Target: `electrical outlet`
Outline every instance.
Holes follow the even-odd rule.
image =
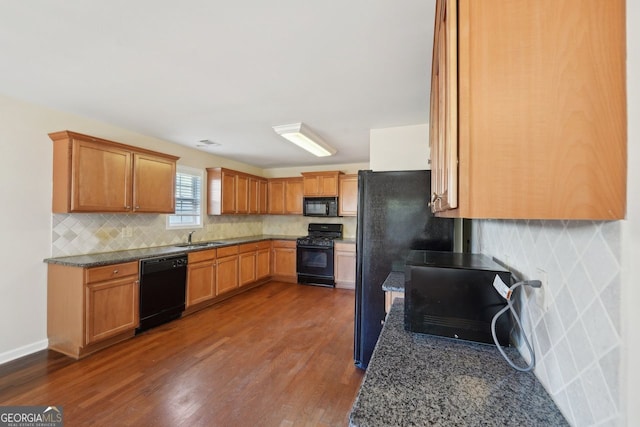
[[[543,312],[547,312],[551,306],[552,298],[551,293],[549,288],[548,290],[548,276],[546,271],[539,267],[536,270],[536,277],[532,278],[535,279],[540,280],[542,284],[540,288],[536,288],[533,290],[535,294],[535,300],[537,305]]]
[[[121,233],[123,238],[131,238],[133,235],[133,231],[132,227],[128,226],[126,226],[122,228],[122,233]]]

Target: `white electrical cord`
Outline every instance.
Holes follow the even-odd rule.
[[[541,281],[537,280],[531,280],[527,281],[521,281],[516,283],[510,287],[505,297],[507,301],[507,305],[494,315],[491,324],[491,328],[493,339],[499,351],[510,366],[519,371],[524,372],[530,372],[535,366],[535,353],[527,337],[519,317],[513,307],[511,300],[511,296],[517,287],[525,285],[531,286],[537,288],[541,287]],[[510,309],[522,333],[525,343],[531,356],[531,360],[528,366],[523,368],[516,365],[509,358],[499,344],[496,333],[496,322],[498,318]]]

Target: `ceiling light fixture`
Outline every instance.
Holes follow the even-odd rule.
[[[327,144],[319,137],[312,132],[307,126],[302,123],[294,123],[285,125],[273,126],[274,131],[289,141],[308,151],[316,156],[321,157],[330,156],[336,153],[336,150]]]

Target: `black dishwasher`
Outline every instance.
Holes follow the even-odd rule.
[[[185,308],[185,288],[188,259],[186,255],[181,254],[174,256],[169,256],[144,259],[140,261],[140,277],[139,308],[140,322],[136,334],[180,317]]]

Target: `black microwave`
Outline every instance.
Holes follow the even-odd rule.
[[[415,250],[411,251],[405,264],[405,305],[404,320],[406,330],[416,332],[484,343],[493,344],[491,322],[494,315],[507,305],[506,300],[493,288],[493,280],[497,274],[508,285],[512,285],[512,276],[510,272],[485,255],[478,254]],[[501,346],[509,346],[512,323],[509,315],[502,315],[497,320],[496,335]]]
[[[324,217],[338,217],[338,197],[303,197],[303,216]]]

